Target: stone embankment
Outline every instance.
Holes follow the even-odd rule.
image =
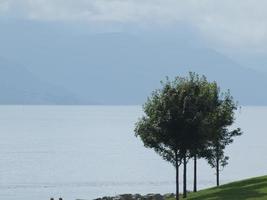
[[[176,196],[172,193],[168,194],[163,194],[165,195],[157,194],[149,194],[145,195],[135,194],[125,194],[119,195],[112,197],[105,197],[94,199],[95,200],[165,200],[170,198],[174,198]]]

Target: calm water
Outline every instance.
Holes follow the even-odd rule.
[[[1,106],[0,111],[0,199],[11,200],[25,200],[48,199],[52,197],[64,197],[64,200],[85,199],[90,199],[105,195],[113,195],[121,193],[145,193],[158,192],[163,193],[174,192],[174,181],[175,172],[172,166],[164,161],[151,150],[145,149],[139,139],[135,138],[133,132],[134,124],[142,112],[140,106],[72,106],[68,107],[62,106]],[[266,127],[267,107],[244,107],[238,112],[236,126],[240,126],[245,134],[229,147],[230,163],[222,172],[222,182],[227,182],[255,176],[267,174],[267,138]],[[204,161],[199,162],[199,188],[213,186],[215,182],[214,171],[210,169]],[[192,181],[192,166],[189,166],[188,180]],[[192,187],[191,181],[188,188]]]

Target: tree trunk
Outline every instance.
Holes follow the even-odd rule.
[[[187,171],[186,166],[187,168],[186,156],[184,156],[183,161],[184,166],[184,170],[183,174],[184,172],[183,177],[183,198],[186,198],[187,196]]]
[[[175,157],[176,161],[175,159],[176,164],[175,162],[176,172],[176,200],[179,200],[179,171],[178,156],[176,151],[175,153]]]
[[[219,183],[219,160],[220,159],[216,158],[216,178],[217,188],[220,184]]]
[[[197,192],[197,155],[194,155],[194,186],[193,191],[196,192]]]

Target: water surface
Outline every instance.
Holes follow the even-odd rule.
[[[48,199],[52,197],[64,197],[64,200],[85,199],[92,199],[100,196],[124,193],[148,193],[155,192],[162,193],[175,192],[174,184],[175,172],[173,167],[164,161],[151,150],[144,148],[140,140],[135,137],[133,131],[135,122],[142,114],[141,106],[0,106],[0,199],[11,200],[25,200]],[[222,182],[224,183],[245,178],[267,174],[267,135],[265,130],[267,111],[267,107],[243,107],[241,111],[237,113],[237,120],[236,125],[242,128],[244,135],[236,140],[227,150],[231,162],[222,172]],[[199,161],[199,188],[214,186],[215,180],[215,172],[203,161]],[[189,183],[188,188],[192,189],[192,165],[190,164],[188,172]]]

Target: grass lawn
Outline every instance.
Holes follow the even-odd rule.
[[[228,184],[223,185],[217,188],[212,188],[200,191],[196,193],[190,193],[188,196],[187,200],[267,200],[267,176],[262,176],[264,177],[259,177],[241,181],[235,182]]]

